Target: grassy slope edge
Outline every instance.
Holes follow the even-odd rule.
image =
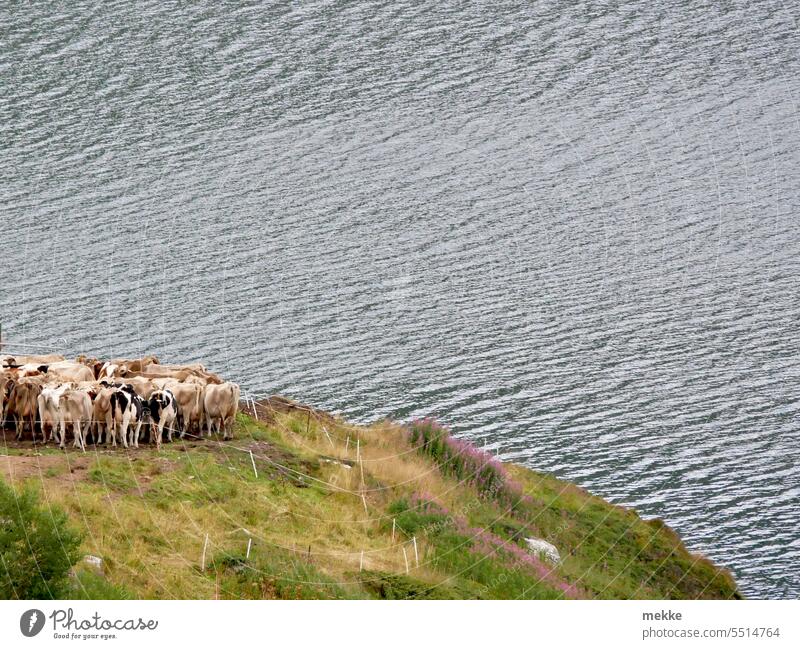
[[[633,510],[610,504],[568,482],[515,465],[503,465],[518,497],[507,499],[483,493],[469,475],[454,476],[412,442],[407,428],[387,421],[360,427],[283,401],[280,409],[259,407],[259,418],[238,414],[234,442],[179,441],[157,450],[65,452],[56,449],[4,448],[0,468],[12,482],[34,484],[45,502],[62,506],[85,536],[82,551],[102,558],[109,588],[94,587],[109,598],[120,592],[137,598],[652,598],[740,598],[731,573],[686,550],[678,536],[660,520],[643,521]],[[525,538],[545,539],[559,549],[561,562],[554,565],[528,551]]]

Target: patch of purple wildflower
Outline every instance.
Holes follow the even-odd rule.
[[[422,452],[432,457],[442,472],[474,486],[481,495],[512,507],[525,500],[520,485],[510,479],[504,466],[496,457],[465,440],[452,437],[450,431],[430,417],[412,421],[408,427],[409,442]]]

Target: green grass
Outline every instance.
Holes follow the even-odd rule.
[[[128,453],[122,449],[96,457],[72,451],[54,453],[46,470],[27,479],[67,512],[72,525],[83,533],[81,552],[103,558],[104,577],[78,568],[71,582],[71,597],[122,598],[378,598],[387,599],[502,598],[738,598],[730,573],[687,551],[676,534],[660,521],[644,521],[632,510],[614,506],[569,483],[513,465],[505,465],[482,480],[471,479],[472,468],[483,466],[481,456],[441,451],[442,438],[434,438],[437,453],[416,451],[406,430],[388,422],[358,428],[342,421],[321,423],[301,412],[278,415],[267,425],[241,413],[237,416],[234,442],[178,442]],[[527,555],[525,539],[529,537],[544,539],[558,547],[563,561],[553,567]],[[85,471],[64,488],[67,459],[84,458]],[[258,473],[254,473],[249,451],[253,451]]]

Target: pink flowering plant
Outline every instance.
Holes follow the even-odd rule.
[[[482,497],[495,500],[505,505],[515,507],[523,498],[520,487],[511,480],[501,462],[488,452],[477,448],[466,440],[454,438],[448,429],[431,418],[413,420],[408,426],[409,442],[421,452],[431,457],[443,473],[474,486]]]

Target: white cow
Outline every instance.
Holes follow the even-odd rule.
[[[46,426],[50,425],[50,432],[49,441],[52,441],[56,436],[61,425],[61,407],[60,403],[61,397],[71,386],[67,383],[65,384],[49,384],[44,387],[37,398],[40,425],[43,438],[47,442],[46,431]]]

